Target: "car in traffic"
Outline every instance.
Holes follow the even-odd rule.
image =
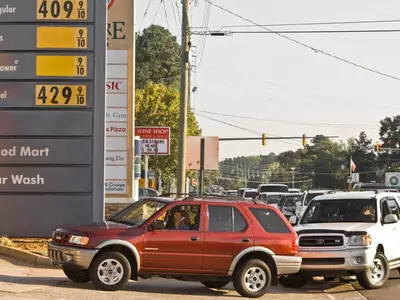
[[[261,193],[269,193],[273,192],[284,193],[289,193],[289,189],[287,185],[283,184],[260,184],[257,188],[258,198]]]
[[[48,246],[49,258],[54,264],[61,265],[66,276],[71,280],[77,282],[92,282],[95,287],[101,290],[112,291],[120,290],[131,280],[146,279],[156,276],[181,280],[200,281],[205,287],[220,289],[232,281],[237,292],[242,296],[254,298],[263,296],[271,285],[277,285],[279,276],[298,273],[301,265],[301,259],[297,254],[297,235],[293,228],[280,211],[257,200],[252,201],[206,197],[194,196],[182,199],[160,198],[146,198],[126,208],[107,221],[89,226],[56,229]]]
[[[400,253],[399,249],[400,239],[400,197],[398,193],[389,193],[385,191],[373,191],[369,192],[339,192],[315,197],[309,204],[300,221],[294,216],[289,219],[298,234],[299,254],[303,259],[300,273],[293,275],[284,276],[280,278],[280,283],[286,287],[299,288],[305,285],[314,276],[324,276],[329,280],[335,277],[348,276],[356,276],[359,284],[366,289],[377,289],[382,287],[388,279],[390,271],[400,269]]]
[[[258,198],[266,204],[276,207],[277,209],[281,209],[282,203],[283,200],[285,196],[289,194],[290,193],[272,192],[261,192]]]
[[[228,190],[224,192],[223,195],[228,196],[237,196],[238,194],[236,190]]]
[[[285,217],[289,220],[291,216],[296,216],[296,211],[301,204],[301,201],[302,193],[289,193],[291,194],[286,194],[283,198],[281,202],[281,206],[280,208]]]
[[[311,200],[318,196],[328,193],[334,192],[333,190],[329,189],[312,189],[305,191],[302,195],[302,197],[300,201],[301,202],[296,211],[296,215],[300,217],[301,216],[303,215],[307,207]]]
[[[302,192],[301,189],[295,188],[289,188],[289,193],[301,193]]]
[[[243,191],[243,198],[248,199],[255,199],[257,195],[257,190],[255,189],[248,189]]]

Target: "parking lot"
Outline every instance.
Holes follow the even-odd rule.
[[[116,299],[120,300],[129,299],[145,300],[150,299],[176,299],[179,295],[186,298],[199,300],[204,299],[213,299],[242,298],[234,290],[232,285],[228,285],[226,289],[220,290],[210,290],[195,282],[182,282],[174,280],[159,279],[143,280],[136,282],[131,282],[124,290],[116,292],[104,292],[95,290],[91,284],[81,284],[73,283],[67,280],[61,270],[51,269],[40,269],[21,264],[15,260],[0,256],[0,300],[43,300],[58,299],[62,300],[73,299],[90,299],[105,300]],[[276,287],[270,289],[269,293],[259,299],[288,300],[318,300],[347,299],[351,300],[366,299],[396,299],[400,291],[400,279],[391,279],[383,289],[375,291],[357,292],[351,283],[327,283],[316,281],[299,290]]]

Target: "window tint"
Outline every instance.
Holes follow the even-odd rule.
[[[200,205],[178,205],[175,206],[158,217],[157,221],[161,221],[163,224],[162,229],[171,230],[199,230],[200,225],[201,207]]]
[[[247,223],[245,219],[241,213],[235,208],[233,208],[234,212],[234,221],[233,219],[234,225],[234,232],[240,232],[244,231],[247,227]]]
[[[242,214],[233,207],[231,206],[218,206],[208,205],[209,219],[209,232],[240,232],[246,229],[247,225],[246,221]]]
[[[274,212],[274,211],[267,208],[251,208],[250,210],[260,224],[266,232],[273,233],[289,233],[291,232],[286,223],[282,220],[280,216]]]
[[[389,213],[391,214],[395,214],[399,219],[400,217],[400,209],[395,199],[389,198],[387,201],[387,202],[389,209]]]

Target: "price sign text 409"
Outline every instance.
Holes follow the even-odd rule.
[[[36,88],[36,102],[35,100],[37,106],[86,106],[86,86],[80,85],[37,85]]]
[[[87,0],[37,0],[37,19],[40,20],[87,20]]]

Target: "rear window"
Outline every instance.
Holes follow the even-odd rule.
[[[270,209],[266,208],[250,208],[251,213],[253,214],[259,223],[267,233],[291,233],[290,229],[289,228],[286,224],[276,212]]]
[[[268,192],[276,192],[289,193],[289,190],[287,186],[261,186],[259,193]]]
[[[244,193],[244,197],[249,198],[255,199],[256,195],[257,197],[257,192],[255,191],[245,191]]]

